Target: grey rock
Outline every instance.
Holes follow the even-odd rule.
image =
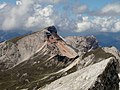
[[[42,89],[38,89],[41,90],[119,90],[119,82],[118,71],[116,69],[118,65],[118,61],[114,58],[110,58],[108,59],[107,59],[98,63],[91,65],[76,72],[61,78],[55,81],[48,85],[44,88]]]
[[[66,42],[74,48],[77,49],[78,53],[80,53],[80,54],[88,51],[93,50],[99,47],[98,42],[94,36],[84,36],[86,37],[80,36],[67,36],[69,37],[65,37]]]

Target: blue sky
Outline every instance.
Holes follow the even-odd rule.
[[[106,5],[107,4],[112,3],[119,2],[119,0],[69,0],[70,3],[76,3],[77,2],[88,5],[88,6],[91,10],[98,9]],[[15,4],[16,0],[0,0],[0,3],[5,2],[13,4]],[[43,1],[44,1],[45,0],[43,0]]]
[[[120,1],[118,0],[20,0],[19,4],[20,5],[16,4],[16,0],[0,0],[0,30],[17,30],[20,28],[24,30],[37,30],[37,29],[46,27],[51,25],[55,25],[64,31],[77,32],[120,32]]]
[[[3,2],[12,3],[10,4],[15,4],[16,0],[0,0],[1,4]]]
[[[97,10],[103,7],[108,4],[113,3],[120,3],[120,1],[118,0],[68,0],[67,5],[74,4],[75,3],[84,4],[88,6],[89,10]],[[6,2],[7,3],[15,5],[16,4],[16,0],[0,0],[0,3]],[[63,2],[62,4],[60,3],[59,5],[59,3],[55,6],[56,8],[57,9],[61,11],[62,9],[61,8],[63,5],[62,6]],[[43,0],[43,1],[44,1],[45,0]]]
[[[90,9],[95,10],[93,9],[98,9],[102,7],[107,4],[117,1],[118,0],[80,0],[81,3],[87,4]]]

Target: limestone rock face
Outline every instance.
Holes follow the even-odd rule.
[[[114,58],[110,58],[105,60],[98,63],[97,63],[93,65],[91,65],[78,71],[67,76],[61,78],[53,82],[44,88],[42,89],[38,89],[41,90],[119,90],[119,83],[118,85],[119,80],[118,73],[117,69],[116,69],[118,65],[118,61]]]
[[[98,42],[94,36],[84,36],[86,37],[78,36],[69,36],[65,38],[66,42],[74,48],[77,49],[78,52],[80,53],[87,52],[87,51],[95,49],[99,47]]]
[[[110,53],[114,55],[117,59],[120,59],[120,53],[117,49],[117,47],[116,49],[113,45],[112,47],[103,47],[103,48],[106,53]]]
[[[0,67],[3,67],[7,69],[26,60],[30,58],[44,43],[43,42],[43,38],[44,40],[43,35],[45,35],[40,33],[42,32],[38,32],[30,35],[24,36],[23,36],[12,39],[8,41],[6,41],[2,44],[0,46],[0,60],[1,64],[3,62],[5,62],[6,65],[0,65]]]
[[[107,53],[112,53],[110,54],[114,55],[115,58],[118,59],[119,65],[119,67],[120,68],[120,53],[117,49],[117,48],[113,46],[111,47],[103,47],[103,50]],[[120,73],[120,69],[119,70],[119,74]]]

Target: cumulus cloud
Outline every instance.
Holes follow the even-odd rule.
[[[119,10],[120,6],[120,3],[115,3],[113,4],[109,4],[102,8],[101,12],[104,13],[109,13],[113,12],[116,13],[120,13],[120,8]]]
[[[20,27],[24,25],[24,21],[27,19],[25,18],[29,16],[29,13],[31,9],[29,8],[32,8],[33,2],[32,0],[26,1],[27,0],[23,0],[25,1],[21,0],[22,4],[23,5],[18,6],[20,5],[17,5],[13,7],[11,7],[11,9],[7,12],[5,12],[6,16],[5,14],[5,20],[4,20],[2,25],[2,29],[7,30],[16,28]]]
[[[17,0],[16,3],[16,5],[22,5],[22,4],[21,0]]]
[[[57,27],[58,27],[65,30],[70,24],[72,24],[69,18],[65,18],[67,17],[69,17],[65,15],[64,11],[60,13],[59,11],[55,10],[55,5],[59,3],[63,3],[67,1],[67,0],[38,0],[34,1],[36,0],[17,0],[15,5],[14,6],[8,5],[9,7],[5,9],[3,15],[2,13],[3,18],[1,22],[0,21],[1,29],[3,30],[7,30],[20,29],[31,30],[35,30],[46,27],[52,25],[57,25]],[[74,27],[73,25],[71,28]],[[9,8],[9,12],[8,10]]]
[[[91,15],[102,16],[119,16],[120,14],[120,3],[111,3],[106,5],[100,9],[93,11],[90,12]]]
[[[93,32],[97,31],[95,32],[119,32],[120,30],[120,19],[115,18],[111,17],[93,17],[92,19],[88,17],[82,17],[82,20],[78,21],[77,24],[77,28],[76,32],[81,32],[86,31]]]
[[[32,27],[38,27],[42,26],[40,27],[47,25],[45,26],[53,24],[52,20],[50,18],[51,14],[52,16],[53,11],[53,7],[52,5],[48,5],[44,7],[42,7],[42,5],[36,0],[37,1],[32,0],[26,1],[28,0],[18,0],[20,1],[16,1],[16,5],[10,9],[9,13],[7,12],[5,12],[4,19],[3,23],[2,21],[2,26],[1,26],[3,30],[10,30],[19,28],[24,29],[30,29]]]
[[[60,30],[67,30],[71,32],[73,31],[78,32],[92,32],[96,31],[101,32],[116,32],[120,31],[120,20],[119,18],[107,17],[101,17],[101,15],[104,15],[112,13],[114,10],[114,13],[119,14],[120,10],[116,8],[120,7],[116,4],[110,4],[103,7],[100,11],[101,12],[95,12],[99,14],[99,16],[93,17],[96,15],[92,16],[82,16],[82,14],[89,12],[88,6],[87,6],[83,4],[75,4],[70,7],[72,9],[65,9],[65,11],[63,7],[62,11],[60,6],[59,9],[56,9],[56,4],[62,3],[62,6],[67,4],[63,4],[69,0],[17,0],[16,3],[16,5],[11,6],[11,5],[4,3],[0,5],[3,11],[4,12],[0,13],[0,29],[5,30],[21,29],[22,30],[36,30],[52,25],[58,26]]]
[[[4,2],[5,3],[0,4],[0,9],[2,9],[8,4]]]
[[[0,29],[5,30],[9,30],[18,29],[18,28],[31,30],[31,29],[35,30],[36,29],[45,27],[50,25],[54,25],[56,21],[57,24],[57,20],[55,20],[62,16],[57,13],[56,13],[55,9],[55,5],[58,4],[62,3],[62,4],[66,2],[68,0],[17,0],[16,3],[16,5],[7,5],[7,8],[4,9],[4,12],[0,13],[0,20],[1,18],[0,26],[1,28]],[[1,8],[5,7],[6,3],[2,3],[4,4],[1,4]],[[60,21],[59,19],[58,21]]]
[[[120,21],[119,21],[115,23],[114,26],[114,30],[115,32],[119,32],[120,30]]]
[[[30,28],[31,27],[35,27],[39,26],[39,28],[42,27],[46,27],[54,24],[52,19],[50,18],[53,14],[54,10],[53,12],[53,6],[51,5],[49,5],[43,8],[42,7],[41,5],[37,5],[34,9],[34,12],[32,16],[28,17],[27,21],[25,25],[26,27]]]

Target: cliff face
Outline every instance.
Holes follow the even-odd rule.
[[[1,55],[0,60],[0,62],[5,62],[6,65],[3,67],[6,68],[7,69],[15,65],[24,61],[28,59],[34,54],[35,54],[36,51],[44,44],[43,41],[44,38],[43,37],[44,34],[40,33],[43,31],[39,32],[38,32],[30,35],[18,37],[8,41],[6,41],[0,44],[0,57]],[[1,66],[2,68],[3,66],[3,65]]]
[[[120,65],[118,65],[117,60],[119,63],[120,57],[119,52],[117,49],[110,47],[112,48],[104,47],[106,48],[99,47],[98,42],[94,36],[88,36],[84,37],[78,36],[69,36],[64,38],[64,39],[60,36],[59,35],[55,27],[51,26],[44,29],[34,33],[22,36],[0,43],[0,90],[19,90],[23,89],[30,90],[35,90],[39,89],[48,90],[86,90],[91,89],[89,90],[109,90],[109,88],[112,88],[111,85],[114,84],[113,90],[118,90],[118,78],[117,74],[119,70]],[[46,87],[44,86],[49,85]],[[100,79],[101,81],[98,80]],[[42,88],[45,87],[44,89]],[[104,89],[103,88],[104,85]]]
[[[98,42],[94,36],[84,36],[86,37],[78,36],[67,36],[69,37],[65,37],[66,42],[70,45],[76,49],[79,54],[87,52],[91,50],[93,50],[99,47]]]

